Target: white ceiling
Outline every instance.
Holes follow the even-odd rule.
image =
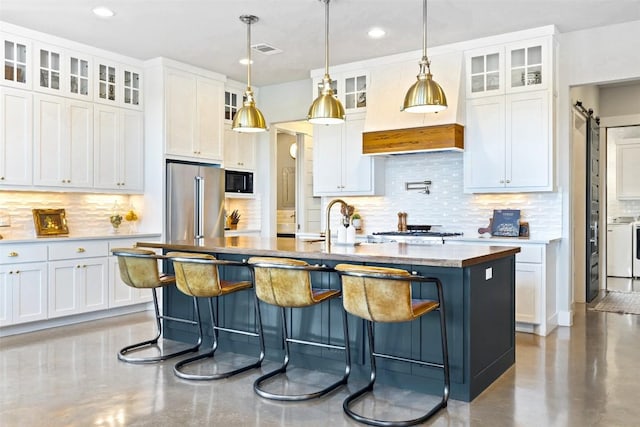
[[[261,19],[252,28],[252,44],[267,43],[284,51],[280,54],[269,56],[253,53],[252,84],[259,86],[309,78],[309,70],[324,67],[324,4],[317,0],[0,0],[0,20],[144,60],[162,56],[216,71],[241,82],[246,81],[246,69],[237,61],[246,55],[246,26],[237,19],[241,14],[255,14]],[[429,0],[428,45],[434,46],[546,25],[555,24],[560,32],[568,32],[586,28],[640,20],[640,0]],[[338,64],[421,49],[422,41],[422,0],[332,0],[330,4],[330,64]],[[108,20],[95,17],[90,10],[100,4],[115,10],[116,15]],[[387,30],[387,37],[377,40],[368,39],[367,32],[373,25]]]

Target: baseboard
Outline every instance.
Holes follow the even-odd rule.
[[[139,304],[80,314],[51,319],[8,326],[0,328],[0,337],[4,337],[31,332],[79,323],[138,312],[152,310],[152,303],[144,303]]]
[[[561,326],[572,326],[573,324],[573,310],[568,311],[564,311],[560,310],[557,315],[558,325]]]

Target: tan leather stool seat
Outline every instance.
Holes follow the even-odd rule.
[[[163,317],[159,311],[156,289],[177,284],[174,275],[161,274],[158,268],[158,261],[165,258],[152,251],[135,248],[115,248],[111,251],[117,258],[119,271],[121,279],[126,285],[138,289],[148,289],[152,290],[157,329],[155,338],[125,347],[119,351],[118,358],[123,361],[131,363],[149,363],[158,362],[190,352],[197,351],[200,345],[200,340],[190,347],[169,353],[159,349],[158,344],[162,334],[162,321],[169,320],[196,326],[196,322],[186,319]],[[131,354],[143,350],[153,348],[160,352],[158,356],[136,357]]]
[[[200,337],[202,338],[202,324],[197,298],[206,298],[208,302],[211,323],[213,331],[213,340],[211,348],[206,352],[178,362],[174,367],[174,373],[179,377],[192,380],[213,380],[227,378],[250,369],[260,367],[264,357],[264,344],[260,314],[255,296],[254,301],[256,309],[256,325],[258,332],[240,330],[227,327],[219,327],[216,322],[212,299],[220,297],[244,290],[250,290],[253,286],[252,282],[247,280],[235,281],[221,280],[218,267],[221,265],[247,267],[244,263],[216,259],[213,255],[187,252],[168,252],[167,256],[173,263],[176,279],[176,286],[183,294],[193,297],[194,309],[198,320]],[[205,359],[213,359],[218,346],[218,331],[245,335],[259,338],[260,354],[257,361],[228,371],[209,374],[199,374],[186,372],[185,367]]]
[[[329,267],[309,265],[306,261],[286,258],[266,257],[252,257],[247,262],[252,268],[257,299],[281,309],[282,341],[285,350],[284,361],[280,367],[258,378],[254,383],[254,391],[260,396],[268,399],[286,401],[298,401],[307,400],[323,396],[340,386],[346,384],[350,371],[350,352],[348,344],[349,340],[345,312],[343,316],[344,346],[294,339],[289,336],[285,309],[310,307],[341,296],[341,291],[337,289],[321,289],[312,287],[311,272],[334,272]],[[263,383],[272,378],[285,373],[290,359],[289,343],[345,350],[345,372],[340,380],[317,391],[299,394],[278,394],[267,391],[262,387]]]
[[[442,284],[439,279],[414,275],[405,270],[394,268],[345,264],[338,264],[335,268],[341,276],[344,310],[366,321],[370,364],[370,381],[366,386],[349,395],[343,402],[343,410],[350,418],[366,424],[378,426],[408,426],[422,423],[447,405],[449,393],[449,371],[445,313]],[[376,357],[411,363],[442,369],[444,380],[442,399],[424,415],[410,420],[396,421],[382,420],[356,413],[351,407],[351,404],[373,390],[376,378]],[[424,361],[375,352],[374,322],[405,322],[412,321],[428,313],[439,310],[442,357],[442,363]],[[435,284],[438,296],[437,300],[427,299],[416,299],[412,297],[412,282],[431,283]]]

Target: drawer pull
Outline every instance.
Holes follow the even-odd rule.
[[[79,247],[77,250],[77,253],[84,253],[86,251],[83,247]]]
[[[18,253],[13,251],[11,252],[9,252],[8,256],[11,257],[17,257],[18,255]]]

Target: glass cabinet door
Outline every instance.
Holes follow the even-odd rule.
[[[38,70],[39,74],[38,83],[39,88],[49,89],[53,91],[60,91],[61,55],[61,53],[43,48],[39,48],[38,51],[38,62],[39,60]]]
[[[69,93],[85,97],[90,97],[89,88],[90,77],[89,62],[87,59],[83,59],[73,55],[70,55],[69,60],[69,64],[70,68],[69,73]]]
[[[116,70],[115,66],[111,66],[103,64],[99,64],[98,83],[98,95],[100,99],[114,102],[118,100],[116,100]]]
[[[501,48],[490,48],[466,52],[467,94],[467,98],[473,98],[481,96],[497,95],[503,92],[503,49]]]
[[[134,71],[124,70],[124,103],[130,105],[139,106],[141,101],[140,92],[141,88],[140,83],[140,74]]]
[[[350,110],[364,108],[366,108],[367,92],[367,75],[358,75],[351,77],[346,77],[344,80],[345,87],[344,88],[344,105],[345,109]]]
[[[507,63],[508,91],[517,92],[525,90],[531,90],[546,89],[550,81],[550,72],[547,56],[549,41],[545,39],[536,39],[531,41],[508,45],[506,51]]]
[[[11,86],[25,88],[30,88],[30,63],[29,58],[31,46],[26,42],[11,38],[3,38],[3,47],[4,71],[3,82]]]
[[[234,118],[239,108],[239,100],[240,96],[238,93],[230,91],[225,91],[224,100],[224,121],[232,121]]]

